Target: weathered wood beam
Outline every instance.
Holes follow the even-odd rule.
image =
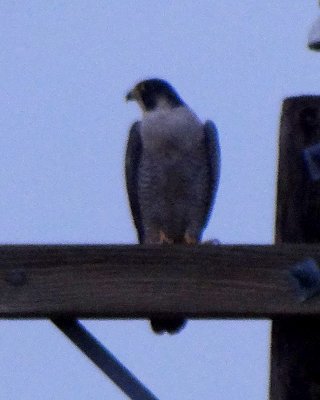
[[[302,302],[295,289],[296,280],[292,276],[292,268],[295,264],[311,257],[320,264],[320,246],[296,244],[276,246],[216,246],[204,245],[192,247],[176,246],[158,246],[150,247],[134,245],[130,246],[94,245],[15,245],[0,246],[0,318],[19,318],[32,317],[36,318],[75,317],[116,318],[143,318],[162,314],[181,315],[191,318],[208,318],[221,317],[244,318],[248,317],[263,318],[290,315],[295,316],[320,315],[320,295]]]
[[[296,243],[307,242],[319,244],[320,236],[320,96],[300,96],[286,99],[283,104],[280,130],[279,153],[278,190],[276,228],[276,243]],[[320,320],[319,315],[311,315],[307,318],[290,318],[289,314],[282,318],[277,318],[273,321],[271,361],[271,400],[320,400]]]

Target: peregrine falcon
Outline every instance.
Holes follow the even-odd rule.
[[[145,244],[196,244],[200,242],[203,230],[206,226],[217,191],[220,171],[220,151],[217,130],[213,122],[207,121],[203,124],[194,113],[184,102],[169,83],[161,79],[149,79],[139,83],[127,94],[126,100],[136,100],[143,112],[142,119],[134,123],[130,129],[126,152],[125,165],[126,184],[130,206],[139,241]],[[157,333],[177,333],[186,323],[183,318],[158,317],[151,320],[152,329]]]

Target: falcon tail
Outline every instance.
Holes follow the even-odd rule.
[[[161,318],[152,318],[150,322],[153,331],[158,334],[162,334],[166,332],[170,334],[175,334],[179,332],[183,329],[186,324],[187,321],[181,317],[179,318],[170,318],[165,317]]]

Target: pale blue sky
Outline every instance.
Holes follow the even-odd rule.
[[[309,28],[319,13],[316,1],[294,0],[241,0],[154,1],[148,0],[49,0],[1,0],[0,5],[0,147],[2,151],[0,175],[0,243],[134,243],[136,239],[127,203],[123,175],[123,157],[128,128],[141,115],[136,105],[124,103],[124,95],[138,80],[148,77],[161,77],[171,82],[183,98],[203,120],[211,117],[218,126],[222,150],[222,175],[216,205],[204,238],[218,238],[225,243],[272,243],[273,232],[278,125],[281,102],[285,96],[301,94],[319,94],[320,55],[307,50],[306,43]],[[174,337],[154,337],[145,321],[90,321],[85,324],[162,400],[234,400],[263,400],[267,399],[269,342],[269,323],[261,321],[191,321],[182,333]],[[75,399],[80,400],[125,399],[124,395],[111,383],[47,321],[0,321],[0,397],[9,400]]]

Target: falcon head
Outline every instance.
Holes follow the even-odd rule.
[[[169,83],[164,80],[160,79],[150,79],[139,82],[126,96],[126,101],[136,100],[144,112],[151,111],[159,107],[164,106],[172,108],[177,107],[184,105],[184,103],[181,99],[178,94],[175,90]]]

